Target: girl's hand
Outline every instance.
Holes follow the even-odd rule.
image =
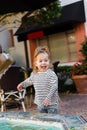
[[[18,91],[21,91],[22,90],[22,86],[19,84],[17,87]]]
[[[51,99],[50,101],[47,97],[43,102],[43,105],[46,106],[50,105],[51,103]]]

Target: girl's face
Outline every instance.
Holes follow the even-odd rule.
[[[37,67],[39,72],[44,72],[48,69],[50,65],[50,61],[47,53],[41,53],[37,56],[36,61],[36,67]]]

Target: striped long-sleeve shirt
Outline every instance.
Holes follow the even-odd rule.
[[[33,85],[35,90],[35,103],[38,105],[42,105],[43,100],[46,98],[50,99],[51,101],[51,105],[58,104],[58,78],[54,72],[55,71],[53,71],[50,69],[49,68],[46,72],[42,72],[32,73],[31,76],[21,83],[20,83],[23,87],[27,87],[31,85]]]

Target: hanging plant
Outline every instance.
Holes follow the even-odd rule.
[[[61,8],[60,2],[59,0],[55,0],[55,1],[40,9],[38,9],[34,11],[30,10],[32,11],[22,12],[14,13],[10,13],[2,15],[0,15],[0,24],[4,26],[4,25],[8,27],[12,25],[13,27],[17,27],[21,25],[19,24],[22,24],[22,28],[26,28],[30,26],[39,25],[39,24],[43,26],[49,26],[55,23],[52,21],[56,18],[57,18],[61,15],[61,11],[62,7]]]
[[[57,1],[53,2],[46,6],[40,9],[36,10],[31,14],[30,13],[24,16],[22,20],[22,27],[27,27],[28,25],[28,27],[32,25],[38,25],[39,24],[43,26],[48,26],[54,24],[53,19],[57,18],[61,15],[61,11],[62,7],[61,8],[59,0],[55,0]]]

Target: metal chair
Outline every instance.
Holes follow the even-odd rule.
[[[5,74],[1,77],[0,82],[0,92],[1,106],[1,112],[5,111],[4,110],[4,107],[7,102],[9,99],[9,98],[13,97],[17,100],[13,100],[15,101],[19,100],[17,101],[21,102],[21,103],[24,113],[26,110],[24,102],[24,98],[26,93],[26,89],[23,89],[20,93],[17,89],[17,85],[21,82],[26,78],[27,78],[26,76],[25,69],[21,67],[13,65],[5,72]]]

